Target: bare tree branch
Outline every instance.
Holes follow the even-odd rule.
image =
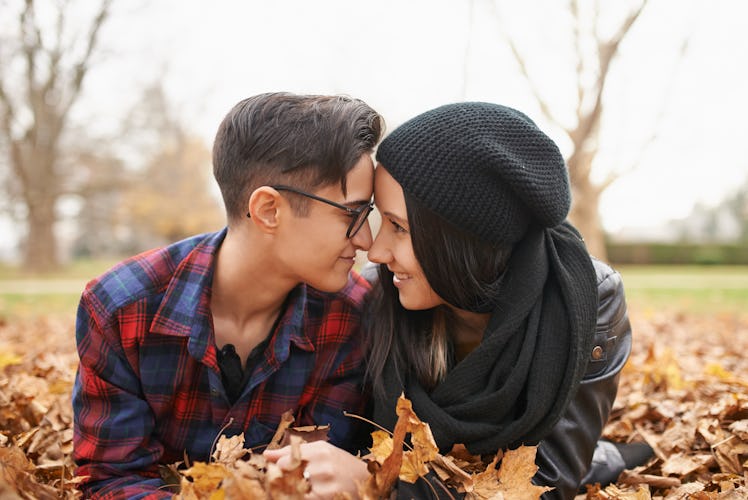
[[[506,29],[499,30],[509,46],[522,74],[538,104],[543,114],[549,122],[565,131],[566,128],[555,116],[552,112],[548,102],[544,99],[534,81],[530,76],[524,58],[520,53],[513,39],[507,35]],[[492,3],[496,19],[501,19],[497,13],[495,3]]]
[[[103,0],[98,12],[94,20],[91,25],[89,34],[87,40],[87,46],[84,54],[76,66],[72,86],[72,91],[67,103],[63,107],[63,111],[62,116],[66,116],[68,111],[79,95],[83,79],[87,71],[90,59],[97,41],[98,36],[100,29],[108,15],[112,0]]]
[[[0,72],[0,104],[3,108],[2,117],[2,125],[4,134],[9,140],[12,136],[12,124],[15,119],[16,112],[12,101],[6,92],[3,79],[4,75]],[[2,70],[2,65],[0,65],[0,70]]]
[[[37,100],[35,95],[36,79],[36,54],[41,42],[41,38],[38,30],[34,25],[35,17],[33,0],[26,0],[24,9],[20,19],[22,52],[23,52],[27,67],[27,95],[35,115],[37,114]],[[31,31],[36,33],[36,40],[32,41],[32,36]]]
[[[57,218],[55,207],[60,196],[67,188],[58,179],[72,179],[67,174],[60,153],[60,139],[71,107],[77,100],[97,42],[100,29],[106,19],[112,0],[102,0],[85,32],[87,37],[80,44],[63,29],[68,22],[66,0],[55,2],[56,24],[50,29],[43,23],[47,20],[38,16],[35,0],[26,0],[17,6],[18,29],[15,33],[17,48],[12,56],[20,63],[23,74],[15,76],[7,74],[8,63],[0,65],[0,131],[7,146],[7,161],[11,169],[10,178],[14,188],[18,187],[18,201],[26,206],[25,222],[28,230],[24,251],[24,261],[27,266],[40,270],[54,268],[57,262],[54,224]],[[67,57],[73,58],[72,69]],[[67,39],[72,39],[73,43],[68,46]]]
[[[584,59],[582,55],[582,41],[581,22],[580,18],[578,0],[570,0],[570,8],[573,20],[573,35],[575,51],[575,55],[577,60],[576,68],[577,82],[577,100],[576,115],[579,122],[581,116],[584,100],[583,76],[585,67],[584,64]]]
[[[55,45],[49,50],[48,59],[48,68],[49,74],[41,94],[46,98],[49,96],[49,93],[55,90],[57,85],[57,79],[59,75],[58,69],[60,64],[63,53],[63,34],[66,8],[59,8],[57,15]]]
[[[677,82],[678,70],[681,64],[686,58],[691,39],[687,37],[681,45],[676,63],[675,69],[671,74],[665,89],[663,97],[663,104],[659,110],[651,133],[648,138],[644,141],[635,158],[629,163],[628,167],[619,172],[618,177],[632,172],[636,170],[644,157],[659,136],[660,125],[664,119],[669,103],[675,93],[672,90]],[[601,190],[601,191],[608,187],[613,182],[608,182]]]
[[[640,15],[648,0],[643,0],[638,8],[630,13],[623,22],[616,34],[607,42],[598,39],[598,48],[599,70],[598,76],[595,88],[595,93],[594,104],[591,110],[580,122],[575,132],[575,144],[584,145],[588,138],[598,126],[602,114],[603,96],[611,61],[617,53],[619,46],[621,42]]]

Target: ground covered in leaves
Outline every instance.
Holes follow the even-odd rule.
[[[602,489],[591,487],[586,497],[593,499],[626,498],[721,499],[748,498],[748,355],[748,315],[692,315],[676,312],[631,309],[631,314],[635,335],[634,351],[624,373],[611,420],[605,431],[607,438],[621,442],[645,440],[655,449],[656,455],[648,464],[623,474],[615,485]],[[47,318],[0,322],[0,498],[75,498],[77,494],[72,476],[72,421],[70,397],[77,361],[74,348],[72,319]],[[467,471],[475,477],[476,484],[485,479],[479,472]],[[229,455],[234,467],[244,467],[235,456]],[[199,464],[192,474],[209,474]],[[419,432],[420,426],[407,427],[407,432]],[[230,443],[223,443],[224,462]],[[228,482],[219,477],[216,484]]]

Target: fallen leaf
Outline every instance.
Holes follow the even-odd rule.
[[[214,462],[225,464],[232,464],[250,453],[244,446],[244,434],[241,433],[228,438],[224,435],[221,435],[216,445],[215,450],[211,457]]]
[[[267,447],[268,451],[269,450],[277,449],[282,447],[280,444],[282,440],[286,430],[290,427],[294,420],[293,414],[291,410],[287,410],[282,414],[280,423],[270,442]]]

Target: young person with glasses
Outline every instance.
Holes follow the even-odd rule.
[[[463,103],[443,106],[419,115],[394,130],[378,147],[374,202],[382,216],[382,225],[367,255],[378,267],[378,278],[367,308],[367,379],[373,389],[373,421],[390,429],[394,428],[396,399],[403,393],[411,400],[415,413],[430,426],[437,444],[444,454],[461,443],[473,454],[494,456],[498,451],[523,445],[538,445],[536,483],[553,487],[543,498],[573,498],[583,483],[613,481],[624,468],[643,463],[653,452],[645,443],[623,446],[599,440],[617,392],[619,374],[631,350],[631,334],[621,277],[611,267],[590,256],[577,230],[565,219],[572,201],[566,165],[556,145],[524,113],[491,103]],[[367,471],[352,456],[320,442],[303,446],[302,458],[308,459],[313,488],[320,496],[366,478]],[[398,498],[428,498],[447,492],[443,485],[428,486],[422,479],[414,485],[398,483]],[[336,487],[328,482],[314,483],[317,476],[334,469],[351,471]],[[282,465],[289,460],[289,449],[265,453]]]
[[[89,283],[80,297],[76,333],[80,363],[74,387],[74,457],[85,496],[113,498],[167,497],[157,466],[184,460],[207,461],[217,436],[244,433],[246,447],[268,445],[284,411],[292,410],[296,425],[330,425],[330,442],[352,451],[357,422],[342,412],[363,413],[362,378],[361,309],[369,284],[352,270],[357,250],[367,250],[373,241],[367,218],[371,210],[374,168],[371,155],[383,129],[383,119],[363,101],[343,96],[308,96],[274,92],[241,100],[222,121],[213,144],[213,170],[225,204],[228,225],[218,232],[199,235],[130,258]]]

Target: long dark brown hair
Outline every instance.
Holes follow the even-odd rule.
[[[371,292],[366,318],[367,378],[376,394],[382,395],[382,376],[389,357],[396,374],[411,372],[424,388],[433,388],[446,374],[452,361],[452,343],[450,335],[459,320],[451,308],[444,305],[428,310],[407,310],[400,304],[398,292],[392,281],[393,275],[384,264],[378,267],[379,283]],[[489,244],[460,229],[425,207],[417,200],[405,193],[409,229],[414,252],[429,283],[436,293],[452,306],[462,309],[475,310],[493,302],[498,293],[502,275],[511,252],[511,246],[504,244]]]

